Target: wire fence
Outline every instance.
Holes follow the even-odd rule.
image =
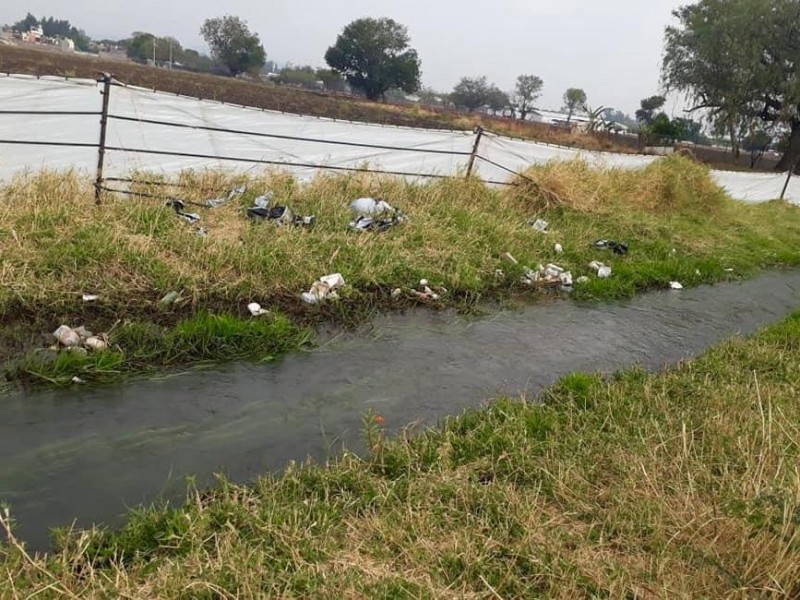
[[[530,179],[523,174],[490,159],[480,153],[480,144],[483,133],[481,127],[475,130],[475,142],[471,152],[451,149],[428,148],[423,145],[405,146],[304,136],[186,123],[162,119],[116,114],[108,109],[113,87],[128,87],[105,74],[96,82],[101,85],[102,105],[99,111],[74,110],[0,110],[0,116],[33,117],[55,116],[64,117],[99,117],[100,128],[97,142],[19,139],[0,139],[0,145],[15,145],[96,149],[98,153],[95,186],[95,200],[99,204],[105,192],[156,198],[170,198],[166,195],[126,189],[120,184],[141,184],[153,186],[181,188],[181,183],[165,181],[145,181],[129,177],[105,177],[104,172],[107,153],[118,153],[221,161],[231,163],[350,173],[368,173],[409,178],[452,179],[457,175],[359,166],[344,166],[300,160],[278,160],[214,153],[181,151],[167,149],[124,146],[107,142],[108,122],[124,122],[185,131],[189,130],[239,136],[250,139],[268,139],[310,143],[333,147],[346,147],[387,152],[401,152],[458,157],[469,160],[463,176],[470,177],[475,173],[474,163],[481,161],[514,176],[510,181],[483,179],[486,183],[496,185],[517,185],[517,178]]]

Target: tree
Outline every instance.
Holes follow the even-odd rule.
[[[335,44],[326,51],[325,60],[331,68],[342,75],[353,88],[362,91],[370,101],[382,99],[389,88],[398,88],[408,93],[415,93],[420,88],[420,71],[421,63],[416,50],[409,47],[410,38],[406,27],[389,18],[362,18],[349,23],[337,38]]]
[[[789,144],[776,169],[787,170],[800,162],[800,48],[797,42],[800,4],[797,0],[701,0],[696,4],[681,7],[673,13],[680,23],[666,29],[664,62],[662,68],[662,78],[667,88],[685,93],[692,104],[690,111],[703,110],[717,131],[726,130],[736,154],[742,133],[752,129],[755,120],[789,131]]]
[[[666,102],[666,97],[655,95],[641,100],[640,104],[641,108],[636,111],[635,115],[637,121],[646,125],[650,124],[655,116],[655,112],[663,107]]]
[[[486,104],[496,113],[505,111],[511,104],[509,95],[504,92],[494,85],[490,85],[489,87]]]
[[[582,110],[586,107],[587,97],[585,91],[577,88],[569,88],[565,93],[563,98],[565,107],[568,112],[568,116],[567,123],[569,123],[573,115],[576,110]]]
[[[455,87],[451,95],[451,99],[457,106],[461,106],[467,108],[471,112],[478,108],[488,104],[493,86],[491,86],[485,76],[471,78],[469,77],[463,77]]]
[[[236,76],[242,73],[261,70],[266,61],[266,54],[257,33],[251,33],[246,22],[238,17],[230,15],[206,20],[201,29],[201,34],[211,49],[212,57],[227,68],[232,76]]]
[[[525,120],[530,111],[534,106],[535,101],[541,96],[541,92],[544,84],[540,77],[532,75],[520,75],[517,79],[516,85],[512,97],[512,104],[516,112],[521,120]]]
[[[31,13],[27,13],[26,17],[20,21],[17,22],[12,25],[13,30],[21,33],[29,31],[32,27],[36,27],[39,23],[38,19],[33,15]]]
[[[346,89],[346,82],[339,73],[331,69],[317,69],[316,74],[317,80],[322,81],[326,90],[334,92],[344,92]]]

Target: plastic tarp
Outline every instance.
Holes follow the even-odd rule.
[[[273,167],[288,170],[301,179],[312,178],[322,167],[346,169],[368,168],[392,173],[451,176],[465,172],[475,138],[472,132],[417,129],[348,122],[280,113],[188,98],[131,87],[111,87],[105,168],[106,176],[126,177],[133,171],[154,171],[168,174],[187,169],[224,168],[245,171]],[[0,77],[0,111],[62,111],[95,113],[90,115],[25,115],[0,114],[0,140],[98,144],[102,87],[93,81],[11,75]],[[479,151],[474,171],[486,181],[508,181],[514,173],[547,161],[582,159],[598,167],[643,168],[659,158],[650,156],[583,151],[484,134]],[[75,168],[93,175],[97,162],[97,147],[80,148],[0,143],[0,179],[5,180],[22,170]],[[785,181],[784,175],[712,171],[713,178],[737,200],[763,201],[778,198]],[[800,179],[794,178],[786,197],[800,203]],[[191,154],[199,156],[174,156],[159,153]],[[142,120],[182,125],[177,127]]]

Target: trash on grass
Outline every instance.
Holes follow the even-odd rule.
[[[349,227],[357,231],[371,231],[382,232],[402,223],[405,218],[401,215],[396,215],[389,218],[378,218],[361,215],[349,223]]]
[[[254,200],[254,207],[257,208],[264,208],[264,209],[268,208],[274,198],[274,194],[270,193],[259,196]]]
[[[90,350],[99,351],[106,350],[108,346],[106,341],[102,337],[98,336],[94,336],[87,338],[84,342],[84,347]]]
[[[210,208],[215,208],[219,206],[223,205],[229,202],[235,198],[242,195],[247,191],[245,186],[241,186],[234,189],[230,191],[228,195],[225,197],[213,199],[206,201],[206,206]]]
[[[589,277],[585,276],[580,276],[576,281],[576,283],[581,284],[588,283],[589,281]]]
[[[182,200],[175,198],[170,198],[165,204],[165,205],[173,208],[179,217],[191,224],[198,222],[201,218],[199,214],[186,212],[186,208],[185,204]]]
[[[606,278],[610,277],[612,273],[612,269],[601,262],[597,261],[592,261],[589,265],[590,268],[595,271],[599,278]]]
[[[98,300],[99,299],[99,295],[89,294],[83,294],[82,297],[83,302],[93,302]]]
[[[61,325],[53,334],[61,346],[66,347],[71,347],[78,346],[81,342],[81,338],[73,329],[66,325]]]
[[[333,299],[337,299],[339,295],[335,292],[346,284],[343,277],[339,272],[321,277],[313,283],[309,291],[301,293],[301,297],[307,304],[316,304],[324,300]]]
[[[314,215],[304,216],[297,216],[292,209],[287,206],[279,205],[271,208],[256,206],[247,209],[247,216],[257,222],[260,222],[268,220],[274,222],[278,226],[302,226],[309,227],[314,225],[316,218]]]
[[[542,233],[548,233],[549,224],[546,220],[540,219],[532,219],[528,222],[535,231]]]
[[[602,239],[595,242],[594,246],[599,249],[607,250],[611,250],[614,254],[622,256],[628,253],[629,249],[627,242],[620,242],[609,240]]]
[[[171,291],[164,296],[160,301],[160,304],[165,305],[170,305],[176,302],[179,297],[179,293],[175,291]]]
[[[396,288],[392,291],[391,295],[392,299],[398,300],[403,294],[403,290],[400,288]]]
[[[369,197],[354,199],[350,205],[350,209],[354,216],[369,216],[371,217],[387,215],[402,215],[402,212],[398,210],[383,200]]]
[[[733,273],[734,271],[734,269],[732,268],[726,268],[725,271],[727,273]]]
[[[508,252],[504,253],[504,257],[512,263],[516,265],[519,264],[519,263],[515,257]]]
[[[96,335],[82,326],[73,329],[66,325],[62,325],[52,334],[59,343],[55,350],[62,349],[80,354],[86,354],[87,350],[98,351],[107,349],[108,345],[105,334]]]
[[[76,376],[75,376],[71,378],[71,383],[78,385],[86,383],[80,377]]]
[[[673,290],[680,290],[684,289],[684,286],[680,283],[676,281],[671,281],[670,284],[670,288]]]
[[[564,251],[563,247],[560,243],[556,243],[554,246],[554,251],[559,254],[563,253]]]
[[[248,304],[247,308],[251,315],[255,317],[264,315],[269,314],[268,310],[262,308],[261,305],[255,302],[251,302],[253,303]]]

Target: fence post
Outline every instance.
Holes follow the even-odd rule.
[[[468,178],[471,176],[476,158],[477,158],[479,147],[484,131],[481,126],[477,126],[475,130],[476,137],[470,157],[467,168],[466,177]]]
[[[798,158],[793,165],[788,171],[786,180],[780,196],[780,200],[784,200],[791,178],[794,173],[800,165],[800,158]]]
[[[98,158],[95,187],[95,201],[98,206],[101,202],[101,198],[106,140],[109,102],[112,77],[109,73],[103,73],[98,82],[103,84],[103,89],[101,93],[103,97],[102,102],[102,108],[100,124],[100,136],[98,150]]]

